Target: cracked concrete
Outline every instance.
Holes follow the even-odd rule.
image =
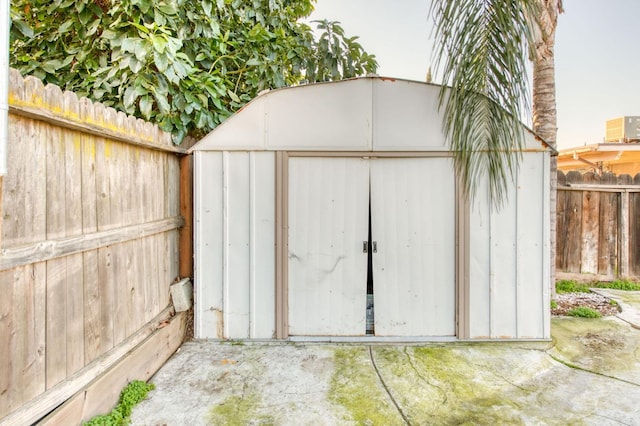
[[[592,319],[556,318],[552,320],[553,343],[441,343],[414,345],[375,344],[371,345],[343,344],[191,342],[185,344],[152,379],[156,386],[147,399],[133,410],[132,425],[253,425],[264,424],[287,425],[396,425],[449,424],[640,425],[640,294],[607,290],[607,296],[617,300],[623,308],[620,318]]]

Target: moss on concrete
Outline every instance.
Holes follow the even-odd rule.
[[[555,342],[553,353],[569,363],[585,369],[608,375],[614,375],[618,372],[630,371],[636,367],[637,360],[635,354],[635,350],[640,347],[640,333],[630,329],[628,325],[614,319],[605,319],[599,320],[579,318],[553,318],[552,323],[552,336]]]
[[[407,353],[413,358],[412,364],[424,379],[425,387],[428,386],[435,390],[441,402],[435,407],[429,403],[424,406],[426,401],[412,409],[412,417],[420,424],[435,416],[441,424],[485,424],[500,423],[517,424],[521,421],[518,412],[519,407],[508,395],[505,388],[506,383],[501,378],[497,380],[490,372],[470,363],[469,357],[462,356],[456,348],[434,347],[418,347]],[[433,410],[429,417],[424,416],[425,412],[429,407]],[[515,390],[510,386],[509,392]]]
[[[624,302],[635,307],[640,307],[640,291],[630,292],[626,291],[616,291],[614,296],[620,299]]]
[[[404,423],[390,401],[379,381],[375,371],[371,364],[368,349],[361,347],[346,347],[336,349],[334,355],[334,372],[330,384],[329,399],[345,408],[350,416],[349,420],[354,421],[359,425],[400,425]]]
[[[248,424],[257,425],[274,425],[273,417],[268,415],[260,415],[258,411],[260,399],[256,394],[242,396],[232,396],[228,398],[222,403],[212,408],[210,412],[209,419],[210,424],[214,425],[237,426],[243,426]]]

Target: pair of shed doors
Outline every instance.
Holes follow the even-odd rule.
[[[357,336],[366,334],[367,282],[373,280],[374,328],[376,336],[453,336],[456,332],[455,304],[456,188],[451,159],[446,157],[416,158],[366,158],[289,157],[288,200],[288,334],[294,336]],[[368,270],[369,250],[372,258],[372,268]]]

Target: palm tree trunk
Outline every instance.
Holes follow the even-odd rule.
[[[562,12],[562,0],[539,0],[539,13],[536,18],[538,30],[536,33],[533,78],[533,92],[532,101],[533,131],[556,149],[557,122],[554,55],[555,33],[558,15]],[[550,163],[550,274],[551,295],[555,295],[556,235],[557,172],[557,155],[552,155]]]

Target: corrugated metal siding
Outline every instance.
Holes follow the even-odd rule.
[[[470,307],[469,318],[471,338],[534,338],[549,337],[548,258],[548,229],[541,219],[548,208],[548,177],[545,171],[548,163],[548,155],[543,153],[525,153],[516,181],[509,191],[509,202],[498,211],[490,211],[487,194],[478,194],[478,198],[472,207],[470,222],[470,286],[469,291]],[[486,189],[486,182],[482,182],[481,187]]]
[[[223,246],[221,237],[223,232],[223,181],[222,152],[202,152],[194,152],[194,192],[195,196],[194,227],[194,252],[195,310],[195,324],[194,333],[196,338],[223,338],[222,297]]]
[[[274,152],[198,152],[195,159],[196,203],[195,221],[196,243],[196,338],[272,338],[275,326],[274,242],[275,230],[275,163]]]
[[[455,336],[455,181],[450,158],[416,158],[412,159],[378,159],[371,162],[372,239],[377,242],[377,253],[373,254],[374,272],[374,292],[375,334],[382,336]]]
[[[442,117],[437,107],[439,86],[419,82],[369,77],[356,79],[279,89],[259,96],[197,143],[191,150],[261,150],[330,151],[448,151],[442,128]],[[525,132],[526,149],[541,150],[545,149],[530,132]]]
[[[267,123],[266,144],[268,148],[278,150],[312,150],[355,151],[370,150],[372,125],[371,115],[372,93],[372,79],[359,79],[341,82],[314,85],[300,86],[294,90],[281,90],[265,96],[268,103],[266,117]]]
[[[537,219],[544,216],[543,209],[549,205],[545,201],[549,194],[545,190],[545,183],[539,174],[544,168],[544,156],[539,154],[527,154],[527,159],[520,167],[518,178],[517,207],[517,221],[518,225],[516,238],[517,252],[517,304],[518,308],[517,317],[517,323],[518,327],[516,335],[521,338],[530,338],[540,336],[544,328],[544,317],[542,313],[549,303],[544,297],[545,291],[542,283],[546,283],[543,258],[545,243],[545,232],[549,233],[542,221]]]
[[[362,250],[362,242],[368,239],[368,204],[369,172],[367,161],[359,158],[291,158],[289,164],[289,243],[288,252],[289,274],[288,302],[290,335],[363,335],[365,331],[367,256]]]
[[[444,151],[448,150],[442,130],[442,117],[438,110],[438,86],[398,80],[384,79],[386,80],[374,80],[373,89],[373,151],[389,151],[408,150],[421,151],[425,150]]]

